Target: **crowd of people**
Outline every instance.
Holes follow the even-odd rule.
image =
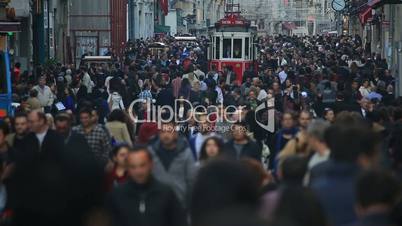
[[[312,37],[264,36],[257,39],[259,55],[255,66],[244,71],[242,82],[229,65],[219,72],[213,64],[209,69],[206,57],[208,41],[202,38],[196,42],[175,41],[172,37],[130,41],[125,56],[118,62],[75,66],[58,64],[37,67],[34,71],[22,72],[18,63],[13,72],[13,99],[19,104],[13,117],[4,118],[0,123],[0,214],[0,225],[10,225],[157,226],[244,226],[274,225],[279,226],[381,226],[402,225],[402,98],[394,98],[395,78],[385,60],[365,47],[359,36],[316,36]],[[156,41],[167,43],[166,48],[155,51],[149,47]],[[274,131],[268,131],[261,124],[274,123]],[[267,107],[270,101],[275,104],[271,108]]]

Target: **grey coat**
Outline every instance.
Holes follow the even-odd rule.
[[[155,150],[157,150],[160,146],[160,140],[156,139],[149,147],[150,153],[152,154],[154,162],[153,173],[154,177],[158,180],[164,183],[169,185],[173,189],[181,203],[187,208],[190,195],[189,195],[195,174],[195,162],[189,145],[187,141],[183,138],[179,137],[177,144],[177,148],[179,152],[171,164],[168,170],[166,170],[161,161]]]

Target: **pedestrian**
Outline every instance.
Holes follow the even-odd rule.
[[[225,150],[224,154],[237,160],[244,158],[251,158],[261,162],[262,149],[257,145],[257,143],[247,136],[247,128],[245,124],[241,122],[237,122],[231,127],[232,137],[225,145],[224,151]]]
[[[369,168],[376,164],[376,156],[378,152],[377,147],[379,141],[378,135],[372,132],[369,128],[360,118],[350,115],[338,120],[334,124],[325,134],[325,139],[331,152],[330,160],[317,165],[311,173],[310,185],[317,195],[331,223],[335,225],[340,225],[348,223],[353,223],[356,219],[356,214],[353,212],[356,198],[354,191],[354,184],[361,168]]]
[[[195,164],[194,158],[188,143],[186,139],[179,135],[179,134],[176,130],[176,124],[173,122],[166,122],[161,125],[158,137],[149,145],[149,150],[154,160],[153,174],[157,180],[167,184],[172,187],[181,203],[186,209],[189,203],[188,196],[190,193],[194,176]]]
[[[214,159],[222,155],[224,151],[224,149],[223,151],[224,145],[223,140],[215,136],[211,136],[213,137],[206,138],[202,145],[200,153],[200,161],[205,162],[211,159]]]
[[[112,154],[112,158],[114,165],[112,169],[108,172],[107,173],[105,180],[106,191],[109,192],[113,191],[116,188],[120,186],[126,182],[127,180],[127,166],[126,159],[127,161],[127,156],[130,150],[130,146],[123,144],[117,146],[113,148]]]
[[[41,76],[38,81],[38,85],[34,86],[33,88],[36,92],[37,90],[37,97],[39,101],[40,105],[44,110],[47,113],[51,111],[51,107],[54,101],[55,96],[54,95],[49,86],[46,85],[46,78],[45,76]],[[32,108],[36,108],[33,110],[36,110],[37,109],[35,104],[33,104]],[[32,94],[33,96],[31,97],[35,98],[35,94],[33,92]]]
[[[27,109],[31,111],[33,110],[42,109],[41,103],[40,102],[38,98],[38,91],[36,89],[33,89],[29,92],[29,96],[27,100]]]
[[[205,140],[209,137],[217,135],[213,132],[213,127],[211,122],[210,121],[210,120],[206,114],[197,114],[196,112],[195,118],[196,116],[197,128],[197,133],[189,140],[190,144],[194,157],[195,161],[199,162],[200,158],[201,148]]]
[[[28,133],[28,123],[27,114],[23,112],[19,112],[14,115],[14,133],[10,133],[7,137],[7,142],[10,146],[18,149],[22,144],[22,142],[25,137]]]
[[[66,113],[59,113],[55,118],[55,126],[56,130],[64,139],[65,148],[61,155],[61,163],[67,182],[66,187],[68,190],[67,198],[68,196],[68,202],[65,211],[67,217],[66,221],[70,224],[82,225],[82,220],[84,217],[94,206],[99,204],[102,196],[100,190],[104,169],[100,168],[84,135],[78,133],[72,130],[72,116]]]
[[[49,129],[46,119],[45,113],[37,110],[29,113],[28,118],[29,127],[31,132],[24,138],[22,147],[18,151],[16,155],[15,188],[15,221],[16,225],[38,224],[45,225],[60,225],[59,222],[65,215],[64,211],[68,202],[67,197],[67,181],[62,169],[61,158],[64,148],[64,140],[56,131]]]
[[[91,109],[85,108],[81,109],[79,115],[81,124],[73,128],[73,132],[74,131],[80,134],[84,135],[90,147],[93,154],[101,166],[105,166],[109,159],[109,155],[111,151],[111,139],[106,129],[103,128],[99,125],[94,123],[92,117],[93,117]]]
[[[356,212],[359,219],[351,225],[358,226],[372,226],[370,225],[383,226],[395,225],[400,224],[392,216],[394,210],[396,206],[400,201],[399,197],[402,192],[400,182],[392,175],[389,172],[376,170],[371,170],[363,173],[358,179],[356,185]]]
[[[309,144],[312,149],[313,149],[314,153],[310,158],[308,165],[308,169],[310,170],[321,163],[326,161],[329,159],[330,151],[329,147],[328,146],[325,141],[325,133],[327,129],[328,129],[330,125],[328,122],[321,120],[313,120],[312,122],[307,129],[308,139]]]
[[[235,217],[231,211],[246,213],[253,215],[258,206],[259,188],[260,190],[258,178],[252,170],[240,162],[226,159],[216,159],[204,165],[199,171],[194,185],[194,189],[192,193],[191,214],[192,224],[195,226],[208,225],[212,222],[219,221],[219,218],[231,213],[232,217]],[[224,184],[220,182],[225,181]]]
[[[109,210],[115,225],[126,226],[134,225],[145,226],[183,226],[187,225],[184,210],[171,187],[162,183],[152,175],[153,161],[153,157],[148,151],[146,147],[139,147],[130,151],[127,157],[128,175],[127,182],[113,191],[109,197],[107,203],[107,209]]]

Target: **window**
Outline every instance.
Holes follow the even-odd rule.
[[[245,40],[245,57],[246,59],[250,59],[250,38],[246,37]]]
[[[234,39],[233,54],[233,58],[242,58],[242,39]]]
[[[215,42],[216,42],[216,46],[215,53],[216,51],[215,59],[220,59],[220,37],[216,37]]]
[[[232,39],[223,39],[223,58],[232,58]]]
[[[210,60],[215,59],[213,57],[214,49],[215,51],[215,47],[216,46],[212,45],[208,47],[207,52],[208,60]]]

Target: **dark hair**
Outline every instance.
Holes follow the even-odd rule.
[[[325,116],[330,112],[332,112],[330,111],[334,112],[332,108],[325,108],[323,112],[324,117]]]
[[[34,89],[31,89],[29,93],[29,96],[32,97],[37,97],[38,95],[38,91]]]
[[[239,161],[247,167],[253,172],[254,172],[256,176],[258,179],[260,187],[264,186],[264,182],[269,176],[268,171],[265,169],[264,168],[260,161],[250,158],[243,158]]]
[[[118,121],[124,123],[126,122],[126,117],[125,113],[121,110],[120,109],[116,109],[112,111],[108,117],[108,122]]]
[[[22,111],[15,113],[14,119],[19,118],[27,118],[27,114],[24,112],[20,112]]]
[[[282,121],[285,115],[290,115],[293,121],[294,119],[295,121],[295,114],[293,112],[289,111],[285,111],[282,115],[281,119]]]
[[[162,119],[161,124],[170,124],[174,126],[176,125],[176,121],[173,119],[175,118],[173,118],[170,120],[168,120],[171,116],[173,117],[170,112],[164,112],[164,114],[163,112],[160,116],[161,121]]]
[[[112,153],[112,157],[118,156],[117,155],[120,151],[121,149],[125,148],[129,150],[130,150],[130,146],[126,144],[120,144],[113,148]]]
[[[282,177],[282,181],[287,184],[296,185],[300,185],[301,187],[306,171],[307,173],[308,164],[308,160],[303,156],[297,155],[293,155],[295,156],[290,156],[286,158],[285,159],[281,165]]]
[[[147,155],[150,161],[153,161],[153,157],[151,153],[149,151],[148,147],[145,145],[135,145],[134,147],[130,149],[130,153],[143,152],[145,152]]]
[[[208,158],[206,150],[206,148],[208,141],[213,140],[216,144],[219,150],[218,155],[222,154],[223,149],[224,145],[222,140],[220,138],[216,137],[210,137],[206,139],[205,140],[202,145],[200,153],[200,160],[207,160]]]
[[[398,107],[394,109],[393,116],[394,121],[398,121],[398,120],[402,119],[402,107]]]
[[[363,121],[359,120],[355,121],[356,120],[352,118],[346,118],[342,121],[337,121],[326,131],[324,136],[325,140],[329,147],[331,151],[331,158],[339,161],[354,162],[356,161],[359,155],[363,154],[371,156],[375,153],[377,146],[380,142],[380,138],[377,134],[373,132],[368,124]]]
[[[287,221],[292,224],[288,225],[307,226],[319,226],[328,225],[321,204],[312,191],[307,188],[297,186],[295,187],[287,187],[282,190],[278,205],[275,210],[274,215],[273,225],[279,225],[275,222],[280,222]]]
[[[225,159],[216,159],[208,162],[205,166],[201,168],[196,179],[192,194],[191,209],[191,215],[194,225],[203,225],[205,219],[232,208],[241,207],[247,209],[254,209],[258,206],[259,192],[259,182],[257,177],[250,169],[239,162]]]
[[[398,197],[401,193],[401,188],[399,183],[397,179],[391,174],[389,172],[377,170],[372,170],[363,173],[358,179],[356,187],[357,199],[358,204],[363,207],[368,207],[372,205],[380,204],[384,204],[392,208],[396,203]]]
[[[5,137],[6,136],[10,133],[10,129],[8,124],[6,122],[2,121],[0,121],[0,129],[3,133]]]
[[[56,122],[68,122],[70,124],[72,123],[72,119],[70,115],[66,113],[61,113],[57,114],[54,120]]]
[[[92,109],[90,108],[85,107],[85,108],[80,109],[79,114],[79,115],[83,114],[87,114],[92,115]]]
[[[306,110],[302,110],[298,115],[298,117],[299,119],[302,114],[307,114],[310,118],[314,118],[313,117],[312,113]]]
[[[247,123],[245,121],[241,120],[234,122],[233,125],[240,126],[246,128],[247,128]]]

